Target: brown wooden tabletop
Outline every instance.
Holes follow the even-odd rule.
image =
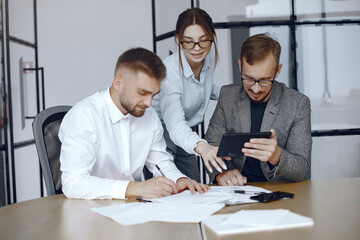
[[[142,224],[126,226],[117,223],[112,220],[91,211],[90,208],[126,203],[134,200],[79,200],[67,199],[63,194],[21,202],[0,208],[0,240],[17,239],[35,240],[42,239],[89,239],[161,239],[172,240],[183,239],[188,240],[201,239],[199,224],[152,222]],[[273,191],[282,191],[294,193],[295,198],[266,203],[257,203],[225,207],[217,213],[230,213],[245,209],[288,209],[293,212],[313,218],[315,226],[293,228],[277,230],[218,236],[205,227],[206,240],[221,239],[307,239],[360,239],[360,178],[352,178],[349,179],[315,180],[296,183],[259,183],[251,184]]]

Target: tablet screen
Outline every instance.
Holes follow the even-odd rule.
[[[261,132],[259,133],[224,133],[221,140],[217,154],[218,157],[224,157],[228,156],[233,157],[243,156],[244,155],[242,151],[241,151],[243,147],[245,142],[249,142],[251,138],[270,138],[271,134],[271,132]]]

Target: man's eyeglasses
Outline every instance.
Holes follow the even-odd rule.
[[[212,42],[212,40],[202,40],[198,42],[188,41],[182,41],[180,42],[182,47],[185,49],[189,50],[194,48],[197,44],[200,48],[209,48],[211,46]]]
[[[263,87],[271,86],[273,84],[273,80],[259,80],[244,78],[242,78],[242,80],[243,84],[248,85],[254,85],[255,83],[259,83],[260,86],[265,86]]]
[[[277,67],[275,71],[275,73],[272,80],[258,80],[250,78],[244,78],[242,77],[241,79],[243,84],[251,86],[256,84],[257,82],[260,86],[267,87],[268,87],[272,85],[276,75],[278,67]]]

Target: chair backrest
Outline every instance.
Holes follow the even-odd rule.
[[[35,118],[32,125],[35,143],[38,154],[47,192],[48,196],[62,193],[60,163],[60,155],[61,143],[58,137],[58,133],[61,122],[66,113],[70,110],[71,106],[55,106],[46,109],[39,113]]]

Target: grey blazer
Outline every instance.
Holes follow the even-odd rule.
[[[269,131],[272,127],[276,132],[278,145],[281,149],[281,154],[280,161],[275,168],[271,167],[267,162],[261,162],[261,168],[265,176],[268,181],[299,181],[306,180],[309,174],[312,140],[311,136],[310,101],[308,97],[292,89],[287,88],[285,84],[274,81],[273,90],[265,110],[260,131]],[[209,124],[206,134],[206,139],[210,144],[218,146],[222,137],[223,133],[238,133],[251,131],[251,106],[249,97],[241,84],[230,84],[222,87],[217,105]],[[238,157],[226,162],[228,170],[239,169],[241,173],[246,161],[246,157]],[[209,173],[211,183],[215,183],[215,178],[219,173],[214,169],[214,173]]]

